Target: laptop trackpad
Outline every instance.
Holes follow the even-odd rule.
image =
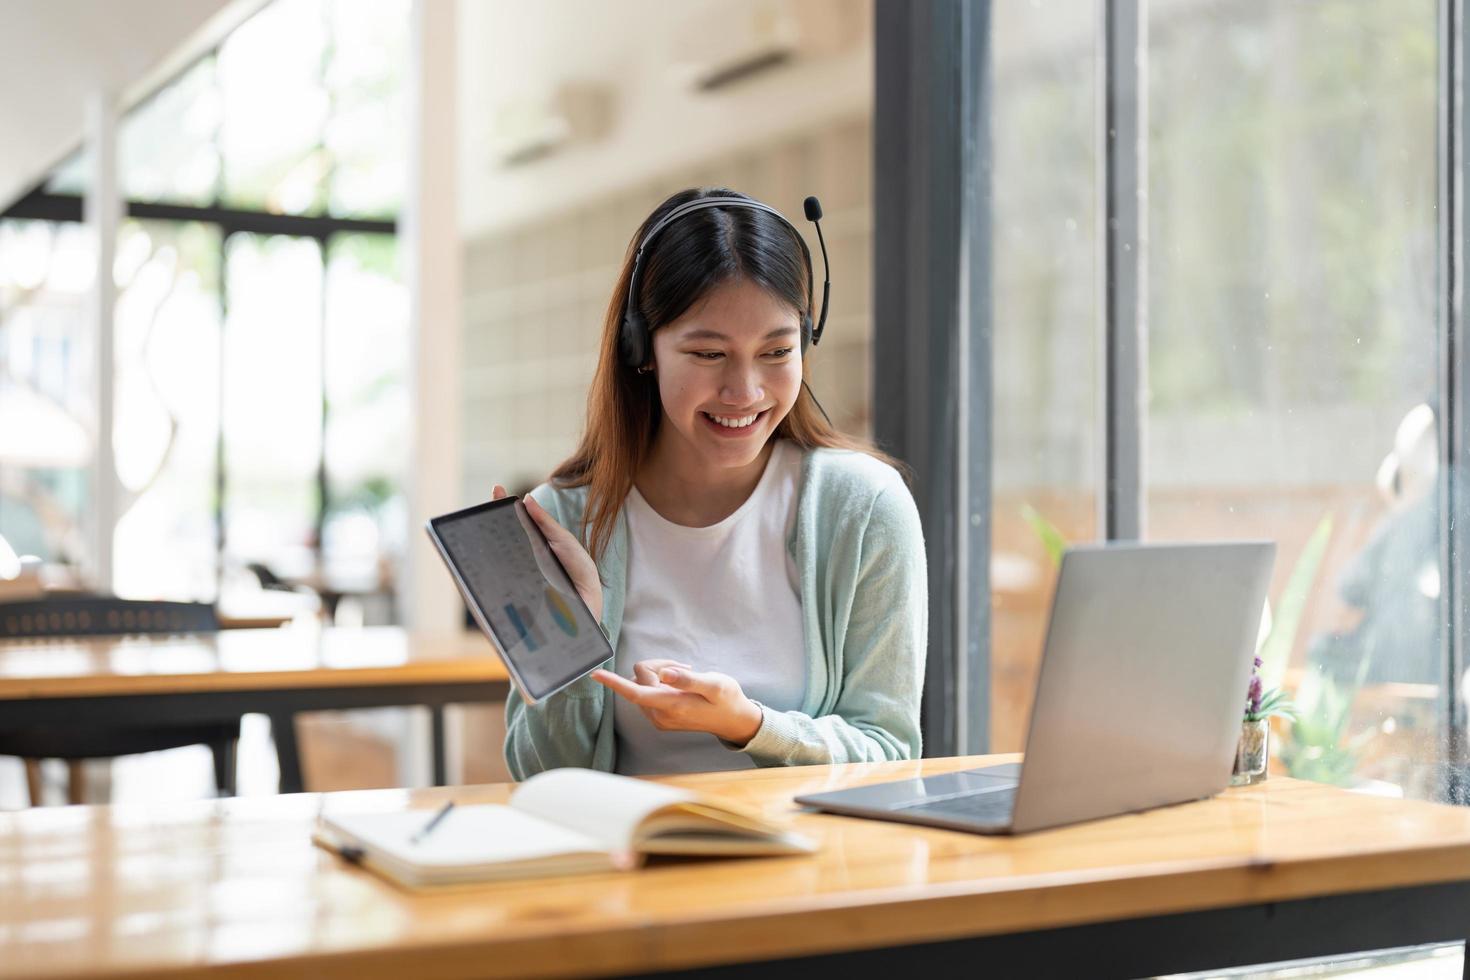
[[[933,802],[1016,789],[1019,783],[1021,763],[1009,763],[921,779],[922,791],[905,804],[904,808],[922,806]]]
[[[1008,763],[983,767],[965,771],[956,775],[1006,780],[1012,783],[1019,783],[1023,763]],[[946,777],[929,777],[934,780]]]
[[[850,807],[866,807],[880,809],[899,810],[966,795],[1011,789],[1017,785],[1022,764],[1010,763],[942,775],[891,782],[798,798],[798,802],[821,806],[828,801]]]

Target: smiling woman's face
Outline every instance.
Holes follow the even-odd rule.
[[[761,287],[745,279],[733,279],[716,287],[684,314],[653,333],[654,357],[664,417],[658,439],[678,441],[675,449],[712,468],[738,468],[752,463],[796,401],[801,384],[800,314]]]

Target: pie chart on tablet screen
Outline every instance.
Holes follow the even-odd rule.
[[[547,606],[554,622],[568,637],[577,637],[578,631],[571,608],[564,597],[553,588],[549,587],[545,591]]]

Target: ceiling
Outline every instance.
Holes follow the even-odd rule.
[[[864,0],[624,0],[591,4],[583,0],[542,0],[533,4],[508,0],[460,0],[458,64],[460,104],[459,170],[461,229],[467,238],[526,221],[699,162],[834,118],[869,113],[872,102],[871,2]],[[566,115],[583,117],[570,138],[536,161],[505,167],[506,140],[536,132],[536,121]],[[786,62],[711,92],[693,85],[694,76],[749,52],[775,47],[793,52]]]
[[[3,27],[0,31],[0,200],[1,208],[29,190],[46,172],[79,145],[84,130],[87,102],[94,92],[113,92],[121,109],[133,104],[208,49],[262,5],[264,0],[126,0],[120,3],[97,0],[4,0]]]

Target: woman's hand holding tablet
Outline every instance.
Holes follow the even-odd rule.
[[[594,561],[576,537],[564,528],[531,497],[527,495],[523,500],[528,512],[546,539],[547,543],[571,579],[578,593],[594,617],[600,622],[602,613],[602,599],[601,580]],[[504,499],[508,494],[502,485],[496,484],[493,489],[492,500]]]
[[[596,566],[576,538],[533,501],[509,496],[497,485],[492,501],[431,519],[426,527],[477,623],[497,647],[514,684],[528,704],[537,704],[613,659],[614,652],[601,627],[602,594]]]

